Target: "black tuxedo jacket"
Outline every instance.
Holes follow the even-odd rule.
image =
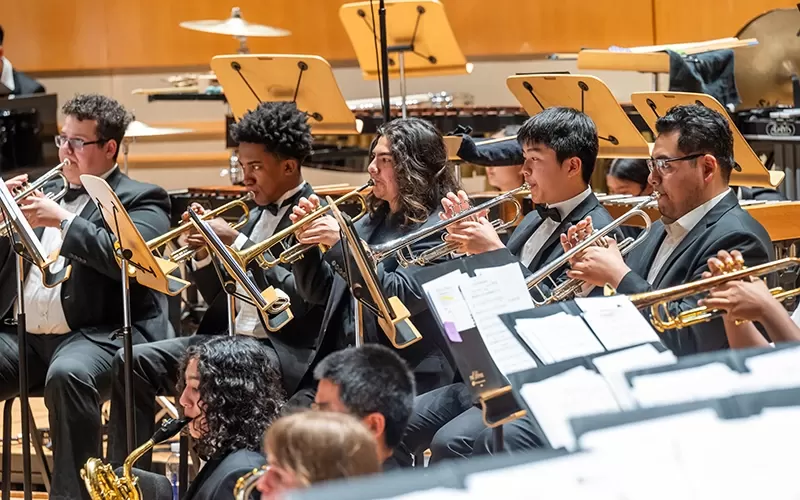
[[[741,199],[746,200],[785,201],[788,199],[777,190],[769,188],[747,187],[743,186],[739,188],[741,191]]]
[[[121,270],[115,258],[111,232],[106,228],[101,214],[94,201],[90,200],[80,214],[74,218],[64,236],[60,253],[72,267],[71,277],[61,285],[61,299],[66,319],[72,331],[90,333],[112,332],[122,326],[123,308],[121,286]],[[145,241],[162,234],[169,229],[170,200],[166,191],[158,186],[135,181],[116,169],[105,179],[118,197]],[[159,293],[130,280],[130,302],[135,342],[159,340],[172,337],[174,333],[168,318],[167,297]],[[3,318],[12,315],[17,292],[15,255],[6,237],[0,241],[0,262],[4,263],[0,271],[0,310]],[[41,238],[44,228],[36,228],[35,233]],[[120,348],[121,340],[109,341],[113,345]],[[25,265],[26,277],[30,266]]]
[[[234,488],[238,479],[254,469],[260,468],[266,464],[264,456],[257,452],[246,450],[238,450],[220,459],[209,460],[190,484],[185,494],[181,500],[209,500],[232,499]],[[250,498],[255,499],[261,497],[256,490]]]
[[[12,73],[15,88],[12,92],[13,95],[25,95],[39,93],[45,93],[45,88],[37,81],[29,77],[25,74],[19,71],[13,70]]]
[[[340,242],[323,255],[317,248],[306,254],[305,258],[294,266],[293,270],[298,291],[309,303],[323,305],[325,310],[315,347],[315,354],[309,369],[335,349],[336,339],[345,339],[353,345],[355,336],[353,321],[352,295],[347,283],[337,271],[345,269],[342,247]],[[397,351],[417,373],[423,371],[440,372],[444,367],[421,368],[422,362],[429,357],[449,356],[449,350],[444,347],[439,328],[428,308],[421,289],[407,271],[402,268],[394,257],[389,257],[377,266],[377,277],[386,297],[397,296],[406,307],[411,315],[410,319],[423,338],[408,347]],[[385,214],[366,215],[355,223],[356,232],[361,239],[372,246],[400,237],[422,227],[428,227],[438,222],[439,208],[435,208],[424,223],[404,228],[394,225],[386,228],[376,237],[375,233],[385,222]],[[365,342],[376,342],[392,347],[379,325],[376,316],[364,306],[363,322]],[[437,233],[412,245],[411,249],[415,254],[442,243],[441,234]]]
[[[660,247],[666,236],[666,231],[661,221],[655,222],[647,239],[628,255],[627,263],[631,270],[619,284],[618,293],[630,294],[666,288],[700,279],[703,272],[707,270],[707,260],[721,250],[740,250],[747,266],[762,264],[774,258],[773,245],[765,229],[740,206],[734,192],[729,192],[718,204],[709,211],[685,237],[660,269],[652,284],[647,282],[646,277]],[[661,340],[677,355],[685,355],[727,348],[728,343],[721,318],[692,327],[661,333]],[[696,307],[698,298],[694,297],[672,303],[670,309],[673,314]]]
[[[322,320],[323,307],[307,303],[297,291],[290,266],[279,266],[265,271],[253,262],[248,268],[255,282],[262,290],[271,285],[284,291],[290,297],[293,319],[277,332],[268,332],[268,336],[279,358],[284,386],[289,395],[294,393],[310,362],[319,326]],[[198,330],[202,334],[218,334],[227,330],[227,295],[224,291],[214,266],[210,265],[194,271],[195,281],[199,291],[210,305]],[[248,223],[241,228],[241,233],[250,236],[264,209],[259,206],[251,211]],[[292,209],[288,209],[276,227],[276,232],[292,225],[289,215]],[[308,198],[314,191],[308,182],[292,199]],[[256,243],[249,239],[244,249]]]

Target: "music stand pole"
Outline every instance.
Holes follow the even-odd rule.
[[[389,81],[389,68],[388,45],[387,34],[386,15],[385,0],[380,0],[379,5],[379,14],[380,36],[379,36],[381,48],[381,79],[383,99],[384,123],[388,123],[391,119],[391,113]]]
[[[129,145],[129,141],[123,138],[122,142],[123,164],[123,173],[127,175],[128,173],[128,161]]]
[[[405,67],[404,51],[400,51],[398,56],[399,62],[400,83],[401,103],[401,107],[402,117],[405,118],[407,117],[407,107],[406,98],[407,94],[406,90]]]
[[[229,336],[235,336],[235,329],[236,307],[235,303],[236,299],[233,294],[228,294],[228,328]]]
[[[125,396],[126,406],[126,443],[127,449],[126,454],[130,454],[135,447],[135,414],[134,410],[132,352],[133,347],[132,340],[132,323],[130,307],[130,287],[128,271],[128,261],[132,256],[131,251],[122,247],[121,240],[119,252],[121,273],[123,304],[123,325],[121,332],[123,337],[124,373]]]
[[[32,479],[30,441],[30,420],[27,354],[28,349],[24,300],[24,286],[25,282],[24,267],[24,260],[20,252],[17,252],[16,264],[17,270],[17,322],[19,365],[20,401],[22,435],[23,475],[23,492],[25,500],[32,500]],[[8,474],[10,479],[11,471],[3,471],[3,475]]]
[[[363,304],[359,300],[354,297],[354,319],[355,341],[355,347],[360,347],[364,345],[363,314]]]

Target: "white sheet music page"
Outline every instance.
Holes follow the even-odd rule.
[[[625,373],[628,371],[674,363],[677,358],[668,350],[669,356],[665,357],[651,344],[644,344],[615,352],[595,357],[593,363],[601,375],[605,378],[623,410],[632,410],[638,406],[625,377]]]
[[[421,286],[431,300],[441,321],[445,323],[450,322],[454,324],[457,331],[462,332],[475,326],[469,309],[459,287],[469,279],[469,275],[457,270],[425,283]]]
[[[449,488],[440,487],[427,490],[419,491],[392,497],[380,497],[386,500],[477,500],[480,498],[472,494],[466,490],[462,490]]]
[[[728,397],[736,393],[741,382],[740,375],[721,362],[714,362],[702,366],[660,373],[636,376],[631,382],[633,395],[641,407],[647,407],[667,405],[700,400]]]
[[[575,450],[576,440],[569,419],[575,417],[621,411],[617,401],[602,376],[585,368],[580,366],[538,382],[526,384],[521,388],[520,393],[554,449],[564,447],[569,450]]]
[[[606,349],[611,350],[654,341],[660,341],[659,337],[648,322],[626,296],[614,296],[613,297],[579,298],[574,301],[584,312],[584,319]]]
[[[521,318],[516,321],[516,329],[518,333],[545,365],[561,361],[603,352],[603,347],[581,318],[564,312],[560,312],[549,316],[537,318]]]
[[[752,392],[795,387],[800,386],[800,347],[786,348],[751,357],[745,360],[745,365],[750,372],[742,375],[742,384],[739,392]]]
[[[461,290],[476,326],[489,353],[499,370],[505,375],[537,367],[534,360],[498,316],[531,308],[532,304],[519,265],[516,263],[505,266],[491,268],[491,272],[486,272],[471,278],[461,285]]]

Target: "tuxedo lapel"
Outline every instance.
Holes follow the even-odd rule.
[[[541,248],[534,257],[528,267],[532,271],[537,270],[542,263],[543,258],[553,254],[551,247],[555,244],[560,245],[560,235],[565,232],[568,228],[584,219],[599,203],[593,193],[587,197],[574,209],[570,212],[549,237]]]
[[[262,217],[263,207],[257,206],[250,210],[248,219],[245,225],[241,228],[241,233],[249,237],[258,221]]]
[[[510,253],[519,257],[525,244],[543,221],[536,211],[530,211],[523,219],[511,235],[508,242],[507,247]]]

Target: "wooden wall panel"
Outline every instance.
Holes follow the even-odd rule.
[[[677,43],[708,40],[735,36],[750,20],[767,11],[778,8],[796,8],[796,1],[783,0],[653,0],[654,4],[656,27],[655,34],[656,44]]]

